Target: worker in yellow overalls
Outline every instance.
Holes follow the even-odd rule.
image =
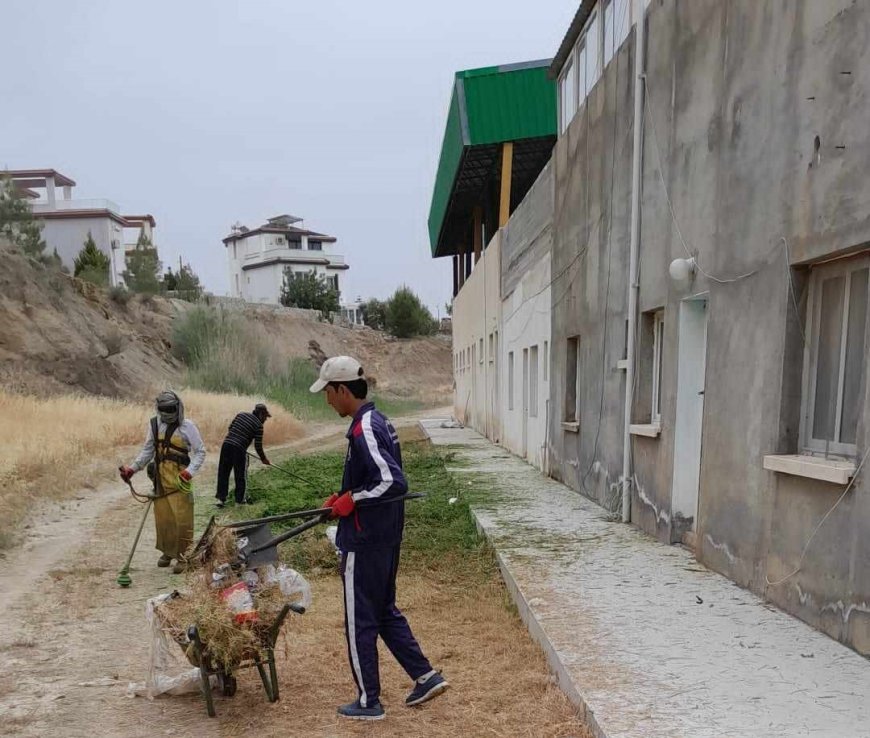
[[[158,396],[156,402],[157,415],[150,420],[145,443],[132,465],[121,467],[121,477],[126,482],[138,471],[147,466],[154,485],[154,508],[156,531],[156,548],[162,552],[156,564],[160,567],[168,567],[175,559],[174,574],[184,571],[184,555],[193,540],[193,495],[190,481],[203,465],[206,451],[201,436],[195,424],[184,417],[183,403],[175,392],[165,391]]]

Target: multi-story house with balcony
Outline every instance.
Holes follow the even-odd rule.
[[[238,223],[233,226],[231,234],[223,240],[227,253],[231,296],[250,302],[278,304],[286,272],[297,274],[313,273],[326,279],[341,295],[343,272],[349,268],[342,255],[335,254],[336,237],[304,229],[301,218],[285,214],[270,218],[264,225],[251,229]]]
[[[113,287],[124,283],[122,275],[126,268],[126,252],[136,244],[141,234],[154,243],[153,230],[156,224],[151,214],[132,216],[123,215],[119,206],[111,200],[103,198],[78,199],[73,197],[74,180],[52,169],[5,170],[2,174],[11,180],[18,191],[28,198],[34,216],[42,225],[42,234],[49,252],[56,250],[65,266],[72,271],[75,258],[81,250],[89,233],[100,250],[110,258],[110,283]]]

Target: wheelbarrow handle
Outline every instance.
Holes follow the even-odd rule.
[[[313,517],[311,516],[319,517],[326,510],[328,513],[328,508],[319,507],[311,509],[297,511],[255,519],[234,522],[223,524],[223,527],[234,529],[253,527],[263,524],[277,522],[296,518]],[[374,500],[366,505],[367,507],[390,503],[401,500],[415,499],[425,497],[425,493],[415,493],[382,500]]]
[[[239,521],[223,524],[223,527],[234,529],[250,527],[297,518],[316,516],[323,512],[324,507],[297,511],[250,520]]]
[[[318,508],[315,512],[318,516],[310,520],[305,522],[281,534],[261,545],[250,550],[246,555],[252,555],[277,545],[308,530],[325,521],[331,513],[331,508]],[[380,505],[389,504],[396,502],[426,497],[426,493],[416,493],[403,495],[382,500],[375,500],[365,505],[363,509]]]

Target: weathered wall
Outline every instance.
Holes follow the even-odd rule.
[[[546,469],[547,422],[549,411],[549,352],[551,307],[550,268],[552,239],[553,185],[552,165],[548,164],[502,231],[501,264],[502,304],[502,331],[500,362],[505,369],[499,375],[502,427],[502,444],[540,469]],[[510,354],[514,362],[513,388],[509,386]]]
[[[803,365],[802,331],[790,301],[785,240],[789,243],[801,320],[804,324],[806,264],[866,247],[870,240],[870,184],[865,175],[869,144],[864,133],[870,112],[870,79],[859,71],[870,68],[870,6],[850,1],[758,3],[753,0],[655,0],[648,14],[647,107],[645,112],[639,310],[665,309],[661,434],[656,438],[634,437],[632,520],[666,542],[680,533],[671,518],[681,302],[698,294],[708,299],[700,495],[695,538],[699,559],[864,653],[870,653],[870,500],[864,474],[821,528],[801,564],[804,544],[844,488],[763,470],[764,454],[797,452]],[[615,496],[622,460],[623,373],[614,367],[624,355],[630,199],[633,39],[631,35],[554,149],[556,189],[553,253],[552,421],[550,425],[552,474],[604,504]],[[566,338],[581,335],[581,416],[579,434],[563,430],[559,415],[565,395]],[[686,255],[681,236],[703,269],[688,290],[678,290],[666,275],[670,261]],[[648,422],[648,357],[639,355],[635,422]],[[863,411],[858,430],[858,454],[864,454],[870,408],[865,375],[861,392]],[[801,570],[778,586],[768,585],[799,566]]]
[[[74,266],[74,261],[83,247],[89,231],[98,249],[112,259],[112,284],[116,284],[121,274],[126,268],[123,247],[123,228],[108,217],[89,218],[47,219],[41,221],[43,228],[42,235],[47,245],[47,253],[56,249],[66,267],[72,270]],[[121,247],[113,250],[111,245],[114,238]]]
[[[459,367],[455,374],[454,412],[457,418],[497,442],[501,439],[498,393],[498,376],[500,371],[496,353],[493,362],[489,362],[489,334],[493,333],[493,346],[497,345],[501,319],[500,278],[500,232],[496,232],[458,295],[454,298],[452,319],[454,365]]]

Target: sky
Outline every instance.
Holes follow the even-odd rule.
[[[442,0],[438,3],[265,0],[150,0],[146,3],[114,0],[43,0],[37,3],[0,2],[0,32],[6,61],[0,83],[0,169],[53,168],[75,179],[74,198],[111,198],[128,214],[153,213],[157,223],[155,240],[165,265],[188,261],[212,293],[227,294],[229,283],[223,240],[236,220],[252,228],[280,212],[303,217],[305,227],[338,237],[337,251],[349,262],[343,298],[387,298],[400,284],[409,284],[434,311],[442,314],[452,288],[450,259],[431,259],[426,222],[455,70],[553,57],[579,4],[577,0]]]

